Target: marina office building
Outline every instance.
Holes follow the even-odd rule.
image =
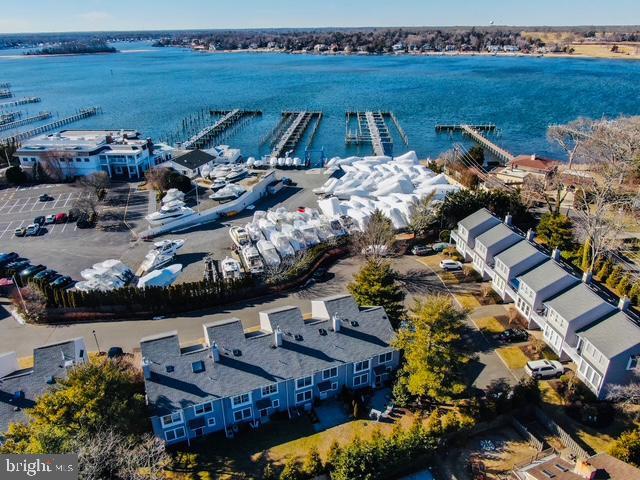
[[[534,241],[533,231],[522,236],[512,225],[510,215],[503,222],[484,208],[460,221],[451,235],[457,250],[485,280],[490,280],[493,289],[507,302],[513,302],[529,328],[542,330],[544,340],[562,361],[574,361],[577,375],[599,399],[605,398],[610,385],[630,383],[640,371],[640,319],[630,308],[629,298],[617,298],[594,283],[587,272],[580,278],[572,267],[563,262],[559,250],[554,250],[550,255]]]
[[[310,409],[314,402],[337,396],[342,388],[357,389],[382,386],[398,366],[400,354],[390,345],[395,335],[383,307],[359,308],[352,296],[340,295],[311,302],[311,318],[305,319],[298,307],[284,307],[259,313],[260,332],[245,333],[239,319],[233,319],[204,325],[204,344],[181,349],[176,331],[141,339],[141,351],[147,401],[152,413],[151,421],[155,434],[168,443],[175,443],[219,431],[231,438],[243,424],[256,429],[278,411],[292,419]]]
[[[172,158],[173,149],[163,144],[155,145],[148,139],[140,139],[140,133],[134,130],[65,130],[54,134],[44,135],[25,141],[14,155],[19,158],[21,166],[27,170],[33,170],[38,164],[50,175],[58,176],[62,179],[83,176],[102,171],[107,172],[111,178],[140,179],[147,170]]]

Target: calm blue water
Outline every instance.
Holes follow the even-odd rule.
[[[450,147],[454,139],[434,132],[434,125],[443,122],[494,122],[501,128],[496,141],[514,153],[553,154],[544,135],[548,124],[568,121],[580,116],[598,117],[640,113],[640,62],[534,58],[460,57],[452,58],[303,56],[271,54],[200,54],[178,49],[153,49],[147,44],[117,45],[125,52],[116,55],[37,58],[10,58],[16,51],[0,51],[0,82],[11,82],[15,96],[41,96],[44,102],[21,109],[30,112],[49,110],[63,115],[83,107],[100,105],[105,114],[72,126],[91,128],[136,128],[145,135],[159,138],[179,128],[182,118],[204,107],[261,109],[264,115],[241,130],[226,142],[243,149],[244,156],[259,154],[260,139],[277,123],[282,109],[318,109],[325,113],[313,147],[323,147],[329,157],[355,152],[344,147],[345,109],[376,109],[393,110],[409,137],[409,148],[416,150],[421,157],[434,156]],[[407,149],[397,140],[394,153],[401,153]],[[367,147],[361,153],[371,153]]]

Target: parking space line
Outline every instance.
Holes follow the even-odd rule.
[[[20,200],[22,199],[17,199],[16,201],[9,209],[6,213],[6,214],[10,214],[14,208],[20,204]]]
[[[8,223],[7,226],[4,231],[0,234],[0,238],[2,238],[6,233],[9,229],[11,225],[14,222],[12,221]]]
[[[55,209],[60,201],[62,199],[63,195],[59,195],[57,201],[56,199],[52,207],[53,208]]]
[[[48,234],[50,235],[54,231],[56,224],[49,224],[50,226],[50,230],[48,227]]]
[[[62,206],[66,208],[69,202],[72,198],[72,193],[71,191],[68,195],[67,199],[64,204],[64,205]],[[77,197],[80,198],[80,196]]]
[[[61,233],[65,233],[64,232],[68,223],[68,218],[67,218],[64,223],[62,227]]]

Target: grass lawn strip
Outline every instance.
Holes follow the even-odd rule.
[[[519,347],[504,347],[496,349],[496,352],[509,369],[516,370],[524,368],[526,364],[529,360]]]
[[[499,322],[497,318],[492,316],[487,316],[489,317],[484,317],[473,320],[477,327],[481,330],[488,334],[499,334],[505,331],[504,326]]]

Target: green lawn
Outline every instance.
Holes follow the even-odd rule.
[[[513,369],[520,369],[524,368],[526,364],[529,360],[524,353],[520,348],[515,346],[513,347],[505,347],[496,349],[496,352],[504,362],[508,368]]]

